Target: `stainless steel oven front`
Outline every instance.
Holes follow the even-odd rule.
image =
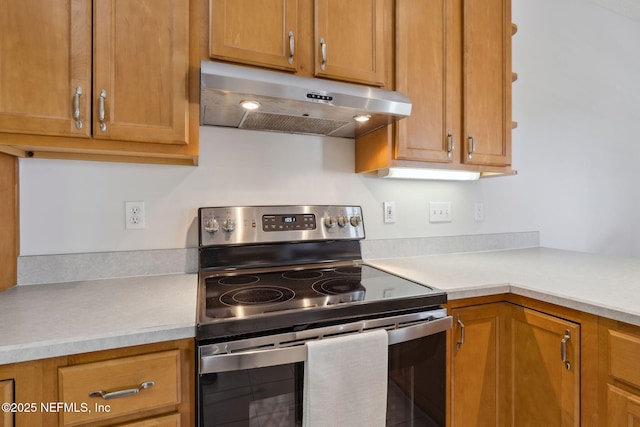
[[[446,330],[451,327],[451,319],[443,308],[401,315],[322,327],[301,331],[205,345],[199,348],[199,393],[201,401],[201,425],[209,427],[249,426],[253,427],[302,426],[302,411],[304,364],[306,353],[305,343],[310,340],[325,339],[382,328],[387,330],[389,346],[388,361],[387,426],[445,426],[445,414]]]
[[[452,319],[441,306],[448,300],[445,292],[388,273],[368,265],[361,260],[360,240],[364,239],[364,220],[359,206],[259,206],[200,208],[199,213],[199,276],[197,342],[197,415],[199,427],[282,426],[301,426],[303,421],[304,375],[308,343],[379,330],[387,331],[388,353],[386,426],[445,426],[446,330],[451,329]]]

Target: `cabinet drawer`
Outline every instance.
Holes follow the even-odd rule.
[[[101,420],[163,407],[179,403],[180,378],[179,377],[180,355],[178,350],[169,351],[59,368],[58,372],[59,384],[59,400],[69,405],[61,412],[61,425],[68,426],[92,421]],[[140,385],[153,381],[151,386],[144,388]],[[138,390],[125,393],[113,394],[117,391]]]
[[[610,375],[619,380],[627,383],[635,387],[640,388],[640,371],[637,366],[640,361],[640,337],[639,337],[611,330],[609,332],[609,370]]]
[[[119,427],[180,427],[180,414],[170,414],[172,415],[163,416],[125,424]]]

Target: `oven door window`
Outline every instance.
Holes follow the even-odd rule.
[[[237,427],[302,426],[303,368],[303,362],[248,370],[227,372],[203,375],[200,380],[201,396],[201,427]]]
[[[446,410],[446,332],[442,332],[426,337],[389,346],[389,367],[387,409],[387,426],[405,426],[426,427],[445,426]]]

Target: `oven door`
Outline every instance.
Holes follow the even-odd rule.
[[[444,426],[446,409],[446,330],[451,328],[452,321],[443,308],[422,312],[356,322],[224,343],[199,346],[198,405],[198,426],[203,427],[225,426],[236,427],[301,426],[304,367],[306,356],[305,342],[331,335],[354,333],[383,328],[388,331],[389,350],[388,361],[387,426]]]

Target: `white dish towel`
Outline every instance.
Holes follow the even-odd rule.
[[[303,427],[384,427],[386,423],[388,361],[388,336],[385,330],[372,331],[308,342],[304,376],[303,417]]]

